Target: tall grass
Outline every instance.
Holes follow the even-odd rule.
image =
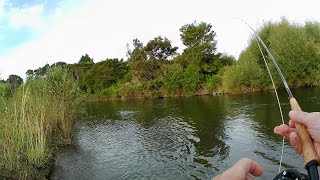
[[[2,96],[0,87],[0,108],[1,112],[0,121],[0,174],[12,176],[14,174],[17,178],[26,179],[34,178],[37,173],[37,169],[44,167],[52,155],[53,149],[60,144],[66,144],[71,142],[71,133],[79,102],[79,92],[77,84],[69,75],[67,70],[58,67],[50,70],[44,78],[29,79],[27,83],[19,87],[18,91],[11,97],[5,97],[4,92]]]

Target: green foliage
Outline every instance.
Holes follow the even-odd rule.
[[[155,81],[155,79],[163,77],[165,73],[163,68],[168,63],[169,59],[171,59],[176,55],[177,47],[172,47],[171,42],[165,37],[159,36],[148,42],[145,47],[138,39],[134,39],[133,43],[134,49],[132,50],[128,49],[128,54],[127,52],[128,58],[129,66],[131,73],[134,77],[131,77],[140,81]]]
[[[219,88],[222,84],[222,76],[220,74],[216,74],[216,75],[209,76],[206,80],[206,84],[204,85],[207,87],[205,87],[208,92],[211,93],[217,92]]]
[[[46,66],[40,67],[37,69],[33,71],[34,75],[34,76],[39,77],[44,77],[47,73],[47,72],[50,67],[50,65],[48,64],[44,65]],[[32,72],[30,71],[28,72],[29,71],[26,71],[30,74]]]
[[[294,87],[319,85],[319,76],[320,54],[318,41],[320,36],[320,24],[307,22],[305,26],[291,23],[285,19],[281,21],[276,23],[266,23],[259,32],[259,35],[263,40],[276,60],[279,66],[287,80],[289,86]],[[258,46],[256,40],[252,39],[248,47],[242,52],[236,65],[227,68],[223,78],[223,85],[226,90],[231,92],[238,91],[254,91],[264,89],[271,85],[263,59]],[[264,49],[262,50],[268,61],[269,66],[273,75],[277,86],[282,86],[282,83],[276,71]]]
[[[103,90],[100,95],[109,96],[119,96],[120,94],[120,90],[118,86],[117,85],[113,85]]]
[[[270,41],[272,44],[271,48],[274,49],[274,58],[278,59],[279,65],[288,80],[288,84],[292,86],[304,86],[313,84],[312,80],[311,80],[313,72],[319,69],[318,64],[319,66],[320,58],[319,53],[314,41],[308,37],[304,28],[296,25],[292,25],[288,23],[282,23],[277,26],[276,33],[273,33],[270,37]]]
[[[230,66],[225,68],[224,73],[222,79],[222,85],[223,89],[227,92],[235,93],[244,92],[250,92],[260,90],[265,87],[266,79],[265,75],[266,73],[260,66],[257,61],[253,60],[242,60],[244,61],[239,61],[236,65]]]
[[[5,99],[9,97],[9,93],[10,93],[8,84],[6,83],[0,83],[0,99]]]
[[[182,55],[178,59],[182,66],[186,67],[190,64],[197,68],[195,70],[203,74],[211,74],[209,75],[216,74],[219,70],[220,66],[224,65],[220,65],[221,59],[219,59],[221,54],[216,52],[216,45],[217,43],[215,39],[216,33],[212,29],[212,25],[203,22],[198,24],[194,22],[194,23],[185,25],[180,29],[181,33],[180,35],[183,43],[186,47],[184,50]]]
[[[188,95],[194,95],[201,82],[203,78],[203,75],[196,71],[196,69],[197,67],[193,65],[190,65],[184,70],[183,75],[183,88],[184,92]]]
[[[50,69],[57,66],[65,68],[77,81],[81,91],[88,95],[132,97],[150,97],[186,95],[212,93],[221,90],[232,92],[242,92],[262,90],[270,87],[270,82],[265,65],[256,40],[252,37],[247,48],[241,53],[237,62],[234,57],[217,52],[216,34],[211,24],[203,22],[199,23],[194,22],[180,27],[180,33],[182,42],[186,47],[181,55],[176,52],[178,48],[172,45],[170,40],[165,37],[158,36],[149,41],[145,45],[138,39],[133,39],[133,48],[127,51],[127,61],[116,59],[107,59],[98,63],[94,63],[92,58],[87,54],[83,55],[77,64],[68,64],[60,62],[33,70],[27,70],[27,79],[45,78]],[[307,22],[304,26],[291,23],[285,19],[280,22],[268,22],[259,30],[259,34],[274,56],[287,79],[290,86],[315,86],[320,84],[320,69],[319,65],[320,57],[320,25],[316,22]],[[268,61],[272,73],[277,74],[272,64]],[[277,86],[282,85],[277,75],[275,81]],[[266,55],[266,51],[262,48],[262,52]]]
[[[0,108],[1,117],[0,122],[0,172],[11,172],[18,179],[38,179],[38,169],[44,166],[52,155],[53,150],[57,144],[71,143],[71,132],[74,120],[78,110],[80,101],[79,90],[76,81],[71,77],[66,69],[60,68],[53,68],[48,71],[46,77],[30,79],[26,84],[20,86],[16,92],[12,97],[5,99]],[[4,85],[0,85],[2,90]]]
[[[1,108],[2,107],[6,107],[6,101],[9,96],[9,89],[8,84],[4,83],[0,83],[0,106],[0,110],[4,110],[2,109]],[[3,117],[3,114],[1,114],[5,112],[2,112],[4,111],[0,112],[0,121],[1,121],[1,117]],[[1,132],[1,127],[0,130]],[[1,123],[0,124],[1,126]]]
[[[94,63],[92,58],[87,54],[83,55],[82,55],[78,63],[81,64],[90,64]]]
[[[168,69],[163,81],[163,90],[165,94],[170,95],[178,95],[182,92],[180,92],[183,86],[183,80],[184,76],[183,73],[183,69],[180,65],[176,64],[173,65],[168,68],[170,69]]]
[[[148,92],[145,90],[147,89],[145,84],[144,84],[139,81],[134,81],[132,82],[128,82],[119,85],[119,91],[122,97],[127,98],[133,98],[146,97],[150,97]]]
[[[11,95],[13,95],[19,86],[23,83],[23,79],[20,76],[16,75],[9,75],[8,79],[6,81],[8,84],[9,90]]]
[[[305,26],[305,30],[307,34],[308,37],[314,41],[318,46],[319,48],[320,42],[320,24],[319,22],[315,22],[309,21],[307,22],[306,22]]]
[[[195,21],[194,23],[185,25],[180,28],[181,33],[180,35],[183,43],[187,48],[191,48],[202,44],[210,44],[213,49],[210,50],[215,50],[216,42],[214,39],[216,35],[216,33],[215,32],[210,29],[212,29],[212,25],[202,22],[198,24]]]
[[[83,73],[83,76],[81,80],[81,84],[86,87],[87,92],[92,93],[92,94],[100,91],[111,86],[116,84],[120,79],[123,79],[126,74],[128,70],[127,63],[122,60],[114,59],[109,59],[102,61],[92,65],[87,71]]]
[[[179,47],[172,47],[171,43],[166,37],[162,38],[163,37],[159,36],[148,42],[144,49],[147,55],[149,61],[154,59],[157,60],[167,60],[173,58],[174,54],[175,55],[178,48]]]

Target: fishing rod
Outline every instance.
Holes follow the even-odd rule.
[[[297,132],[301,143],[302,153],[301,153],[304,160],[304,166],[306,170],[307,168],[308,175],[310,180],[319,180],[319,176],[317,166],[318,166],[320,161],[318,157],[312,140],[305,126],[298,123],[295,123],[296,132]],[[253,32],[255,37],[259,43],[263,46],[271,60],[271,61],[275,67],[283,83],[288,94],[289,99],[291,108],[294,111],[302,111],[297,101],[293,96],[285,78],[273,56],[266,45],[265,44],[258,34],[249,24],[242,20]]]

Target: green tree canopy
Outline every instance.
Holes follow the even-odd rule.
[[[171,43],[172,42],[165,37],[158,36],[148,42],[145,47],[140,40],[136,39],[133,40],[133,50],[128,49],[127,56],[128,54],[128,59],[130,70],[133,75],[134,79],[145,81],[149,80],[153,80],[162,75],[166,72],[164,67],[168,60],[172,58],[176,55],[177,47],[172,47]]]
[[[16,75],[9,75],[8,79],[5,81],[8,83],[10,92],[12,94],[16,91],[19,86],[23,83],[23,79],[20,76]]]
[[[94,63],[92,58],[87,54],[83,55],[82,55],[78,63],[81,64],[90,64]]]
[[[219,70],[217,66],[215,65],[215,61],[222,55],[216,52],[216,45],[217,43],[215,39],[216,33],[212,29],[212,25],[203,22],[199,23],[193,22],[195,23],[183,25],[180,29],[180,33],[181,39],[183,43],[186,47],[182,55],[179,59],[180,63],[185,67],[191,64],[195,64],[192,66],[197,67],[197,71],[198,71],[204,74],[216,74]]]
[[[84,86],[85,85],[87,90],[91,93],[96,93],[94,92],[100,91],[111,86],[115,84],[122,79],[123,79],[126,74],[128,70],[127,63],[122,60],[116,59],[106,59],[106,60],[95,63],[90,69],[86,71],[82,78],[82,82]]]
[[[149,61],[150,60],[168,60],[172,58],[173,58],[174,55],[176,55],[176,50],[177,52],[178,47],[172,47],[171,42],[166,37],[162,38],[163,37],[159,36],[148,42],[144,49],[147,55]]]

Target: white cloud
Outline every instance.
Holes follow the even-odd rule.
[[[213,30],[217,31],[218,49],[221,52],[226,52],[237,57],[246,45],[250,35],[250,31],[245,24],[233,18],[242,18],[255,28],[261,26],[265,21],[274,20],[279,20],[281,16],[285,16],[292,20],[302,22],[306,19],[312,19],[319,20],[320,18],[317,8],[317,4],[316,0],[306,0],[300,5],[300,1],[288,0],[279,1],[275,0],[266,1],[250,0],[235,1],[231,0],[218,1],[206,0],[191,1],[187,0],[165,0],[161,1],[149,0],[132,1],[126,0],[88,0],[80,5],[69,8],[63,8],[63,4],[58,8],[50,20],[51,26],[50,30],[39,39],[24,45],[12,53],[0,58],[0,72],[3,72],[3,77],[13,73],[21,75],[28,69],[34,69],[47,63],[52,63],[58,61],[64,61],[70,63],[77,62],[82,54],[87,53],[97,61],[104,59],[113,57],[124,58],[126,51],[126,44],[131,43],[134,38],[138,38],[145,43],[158,35],[166,36],[175,46],[179,46],[181,51],[183,47],[180,38],[179,28],[186,23],[192,23],[194,20],[207,22],[213,24]],[[16,27],[27,26],[25,20],[29,19],[34,22],[29,24],[34,27],[41,26],[41,19],[37,19],[43,10],[40,6],[33,9],[25,10],[23,14],[28,14],[26,17],[15,20]]]
[[[45,24],[45,20],[42,15],[43,11],[43,5],[34,5],[34,6],[19,8],[10,8],[10,9],[7,13],[7,14],[9,25],[17,29],[24,27],[28,27],[34,29],[38,29],[43,28]]]

